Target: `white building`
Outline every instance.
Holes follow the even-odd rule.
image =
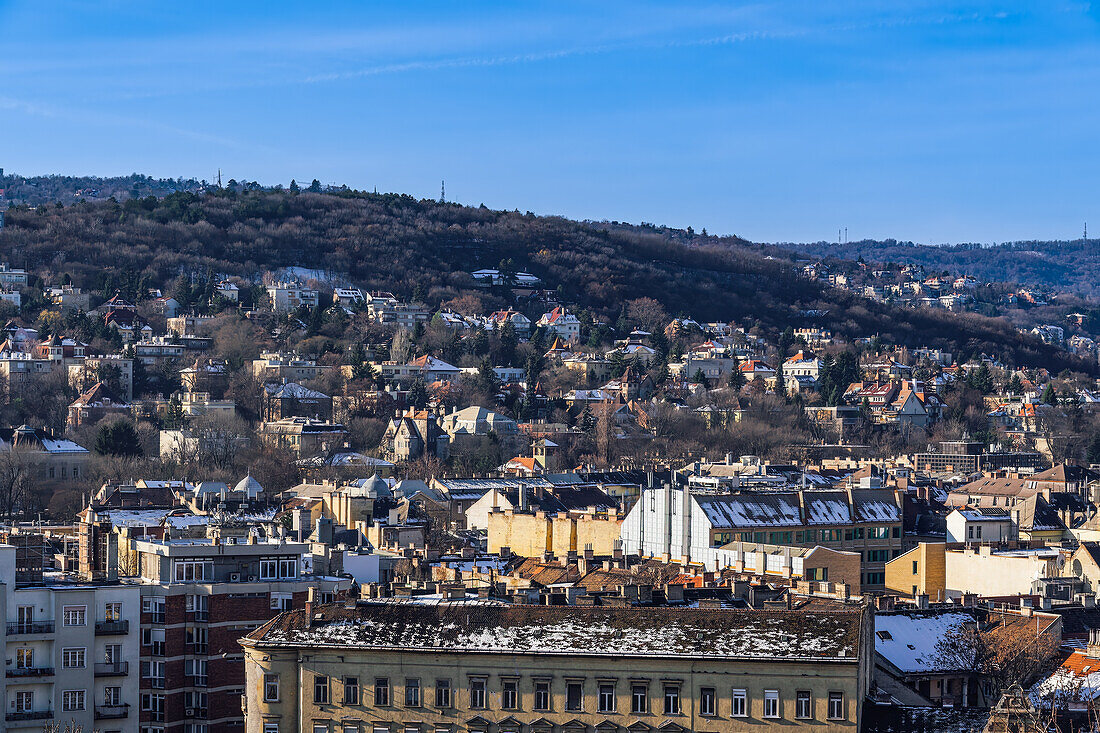
[[[986,507],[980,508],[964,507],[955,509],[946,517],[946,542],[951,543],[998,543],[1016,539],[1017,534],[1012,518],[1005,509],[997,507]]]
[[[46,577],[42,584],[16,588],[16,547],[0,544],[0,593],[4,593],[6,672],[0,682],[4,687],[4,731],[41,731],[48,720],[63,723],[73,721],[84,730],[137,732],[139,715],[140,589],[138,584],[102,583],[82,583]]]
[[[303,305],[312,308],[317,307],[319,302],[319,292],[315,289],[305,287],[296,282],[281,282],[267,286],[267,292],[271,305],[272,310],[278,313],[293,311]]]
[[[563,307],[559,306],[541,316],[536,325],[545,328],[548,333],[562,338],[568,341],[574,341],[580,337],[580,321],[576,316],[570,313]]]

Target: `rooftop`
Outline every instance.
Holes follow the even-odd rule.
[[[324,647],[522,654],[608,656],[624,655],[675,658],[778,659],[852,663],[856,662],[862,612],[858,609],[814,613],[781,611],[703,610],[656,608],[651,609],[460,606],[420,606],[362,603],[353,608],[333,604],[315,608],[311,619],[303,609],[284,613],[244,638],[260,647]]]

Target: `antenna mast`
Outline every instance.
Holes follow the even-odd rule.
[[[445,193],[445,180],[441,180],[441,189],[440,202],[446,202]]]

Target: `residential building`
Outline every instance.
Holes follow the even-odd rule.
[[[1010,513],[1003,508],[991,507],[975,508],[965,507],[953,509],[946,519],[946,539],[948,543],[1003,543],[1017,539],[1017,535]]]
[[[90,455],[88,450],[72,441],[56,437],[46,429],[34,429],[25,424],[15,428],[0,428],[0,452],[10,452],[18,455],[18,460],[27,466],[30,478],[38,482],[50,484],[67,484],[79,482],[85,474]]]
[[[69,285],[48,288],[45,293],[47,299],[54,305],[58,307],[63,311],[80,311],[87,312],[90,308],[90,295],[80,288]]]
[[[259,432],[260,439],[272,445],[290,449],[300,458],[306,458],[338,451],[346,447],[347,429],[341,424],[301,417],[289,417],[262,423]]]
[[[332,366],[319,364],[315,360],[291,353],[279,352],[263,352],[258,359],[252,360],[252,374],[258,381],[276,383],[309,381],[332,369]]]
[[[70,404],[67,423],[71,427],[79,427],[83,425],[91,425],[110,415],[119,416],[129,416],[132,410],[132,405],[116,396],[112,392],[103,382],[98,382],[80,395]]]
[[[6,671],[3,679],[4,715],[3,731],[41,731],[50,720],[64,725],[70,721],[88,731],[137,733],[138,729],[139,685],[140,671],[136,663],[139,650],[140,587],[136,584],[115,582],[85,583],[66,573],[42,571],[44,547],[29,547],[25,541],[42,542],[41,536],[10,535],[20,546],[0,545],[0,587],[6,624]],[[28,561],[37,564],[37,578],[19,578]]]
[[[947,584],[946,573],[945,544],[941,543],[922,543],[885,564],[885,585],[888,592],[914,597],[922,595],[934,602],[944,602]]]
[[[449,437],[441,428],[434,414],[424,410],[411,409],[402,413],[400,410],[388,424],[382,439],[381,446],[385,457],[392,462],[416,459],[427,452],[444,460],[449,454]]]
[[[304,387],[298,383],[288,382],[281,384],[266,384],[262,391],[261,420],[272,421],[292,417],[308,417],[321,420],[332,419],[332,398],[324,393]]]
[[[517,731],[648,730],[677,731],[774,730],[779,726],[819,731],[856,731],[860,727],[862,702],[872,678],[872,622],[867,611],[845,605],[826,612],[807,611],[695,610],[659,608],[587,608],[509,607],[463,603],[436,606],[363,603],[352,605],[312,606],[286,614],[244,637],[246,733],[418,730]]]
[[[270,303],[271,309],[277,313],[284,313],[294,311],[303,306],[310,308],[318,308],[319,300],[319,291],[313,288],[304,287],[300,282],[290,281],[292,282],[279,282],[267,286],[266,290]]]
[[[309,545],[279,539],[238,541],[215,536],[209,539],[135,539],[130,542],[137,557],[141,583],[140,650],[140,719],[142,731],[220,731],[243,730],[246,722],[240,706],[245,684],[243,659],[237,639],[259,627],[282,611],[304,605],[311,589],[321,598],[332,598],[351,584],[347,579],[312,575],[308,571]]]
[[[903,545],[901,499],[898,493],[885,489],[811,490],[789,491],[745,491],[723,495],[708,489],[697,491],[667,485],[662,489],[645,490],[622,524],[623,552],[648,557],[658,557],[702,563],[711,571],[733,566],[734,558],[722,547],[733,541],[812,547],[816,545],[861,553],[863,574],[861,584],[865,590],[882,590],[885,586],[885,563],[901,554]]]
[[[67,370],[69,385],[80,391],[85,391],[101,380],[105,382],[116,392],[118,398],[129,403],[133,398],[133,360],[119,355],[87,355],[83,359],[68,363]]]
[[[546,329],[547,333],[564,339],[570,342],[577,340],[580,336],[580,321],[576,316],[570,313],[561,305],[548,312],[543,314],[537,322],[537,326]]]

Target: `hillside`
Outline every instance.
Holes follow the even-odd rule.
[[[982,281],[1017,283],[1061,291],[1067,289],[1092,299],[1100,298],[1100,278],[1095,277],[1100,264],[1100,239],[1079,239],[1072,241],[1024,241],[987,246],[972,244],[962,244],[950,246],[927,246],[906,242],[865,240],[840,244],[823,242],[799,245],[781,245],[785,248],[823,258],[833,257],[848,260],[864,259],[869,262],[919,263],[929,270],[972,275]]]
[[[1005,322],[977,316],[897,309],[824,287],[799,277],[791,259],[767,255],[764,248],[739,239],[700,236],[689,230],[588,222],[415,199],[404,195],[338,191],[237,190],[177,193],[122,202],[84,200],[68,206],[12,207],[0,236],[0,256],[57,278],[69,273],[77,283],[94,288],[141,283],[162,284],[181,273],[229,273],[257,277],[266,270],[295,265],[338,273],[363,286],[422,296],[433,306],[476,289],[468,272],[512,259],[515,267],[535,273],[566,299],[614,322],[625,301],[646,296],[658,299],[671,314],[758,327],[773,335],[787,326],[820,324],[848,337],[879,335],[885,342],[945,348],[957,354],[991,353],[1018,363],[1084,370],[1080,361],[1020,334]],[[829,312],[814,319],[799,315],[808,310]]]

